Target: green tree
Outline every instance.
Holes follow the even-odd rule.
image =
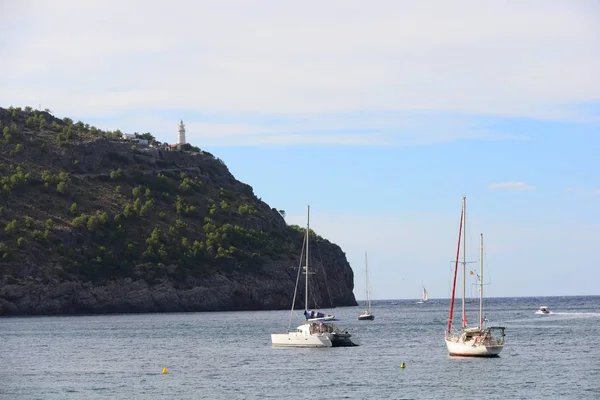
[[[108,224],[109,220],[108,214],[106,212],[102,212],[98,214],[98,218],[101,224],[102,223],[104,225]]]
[[[141,217],[147,216],[150,211],[154,208],[155,204],[153,200],[149,198],[141,208],[139,213]]]
[[[65,182],[59,182],[56,187],[56,191],[59,193],[64,194],[67,186]]]
[[[114,180],[118,179],[122,177],[122,171],[119,167],[119,169],[111,171],[110,174],[110,178]]]
[[[132,195],[135,197],[139,197],[143,188],[140,184],[132,189]]]
[[[72,225],[78,228],[84,227],[87,223],[88,217],[85,213],[82,213],[80,216],[76,217],[72,220]]]
[[[10,131],[9,127],[4,127],[3,132],[3,136],[6,143],[10,143],[12,136],[10,132]]]
[[[135,215],[135,210],[130,206],[132,205],[126,204],[123,210],[123,215],[127,218],[131,217],[131,216]]]
[[[17,227],[17,223],[15,219],[13,219],[13,220],[7,223],[4,229],[4,233],[7,235],[10,235],[16,231]]]
[[[70,208],[70,212],[74,215],[78,212],[78,208],[77,203],[73,202]]]
[[[100,224],[100,223],[99,219],[95,216],[94,217],[93,215],[89,217],[87,223],[87,229],[91,232],[93,232],[97,230]]]

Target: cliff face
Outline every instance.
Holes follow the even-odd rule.
[[[172,151],[123,142],[118,132],[105,132],[67,118],[60,120],[45,112],[0,107],[0,315],[282,309],[291,307],[304,234],[303,228],[287,225],[280,212],[258,199],[250,186],[236,180],[222,161],[210,154],[190,146],[187,151]],[[353,273],[341,249],[313,232],[311,236],[311,264],[317,273],[311,276],[311,296],[320,307],[357,305],[353,293]],[[300,284],[296,305],[303,308],[303,288]]]

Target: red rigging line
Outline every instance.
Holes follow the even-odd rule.
[[[458,261],[460,253],[461,236],[462,232],[463,218],[464,208],[461,212],[458,240],[454,276],[453,280],[452,297],[450,307],[448,322],[447,334],[451,334],[450,333],[452,326],[453,311],[455,299],[456,280],[457,276],[458,265]],[[463,314],[463,322],[465,317]]]

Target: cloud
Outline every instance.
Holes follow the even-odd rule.
[[[5,3],[0,34],[9,39],[0,51],[3,61],[0,65],[0,104],[39,104],[63,114],[100,117],[128,110],[190,109],[211,112],[237,112],[287,114],[351,113],[363,111],[426,111],[579,120],[590,116],[573,105],[600,101],[600,45],[596,17],[598,8],[594,2],[498,2],[490,5],[471,1],[414,3],[382,0],[367,4],[351,0],[340,5],[311,1],[297,3],[273,1],[133,1],[127,2],[58,0],[51,3],[40,1],[22,1]]]
[[[529,190],[534,190],[535,186],[526,183],[521,181],[522,182],[506,182],[490,184],[488,187],[489,190],[516,190],[520,191]]]

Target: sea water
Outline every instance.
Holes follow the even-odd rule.
[[[494,298],[486,300],[486,316],[490,323],[506,326],[506,345],[500,357],[489,359],[449,357],[443,341],[450,301],[434,299],[420,306],[415,300],[377,301],[373,303],[374,321],[357,321],[361,307],[345,307],[332,310],[340,320],[339,324],[351,331],[360,342],[360,347],[315,349],[290,349],[272,348],[269,334],[286,332],[290,311],[141,314],[57,317],[22,317],[0,318],[0,399],[356,399],[600,399],[600,297],[547,297],[543,298]],[[477,322],[478,302],[467,303],[469,322]],[[547,315],[534,315],[540,305],[547,305],[554,313]]]

